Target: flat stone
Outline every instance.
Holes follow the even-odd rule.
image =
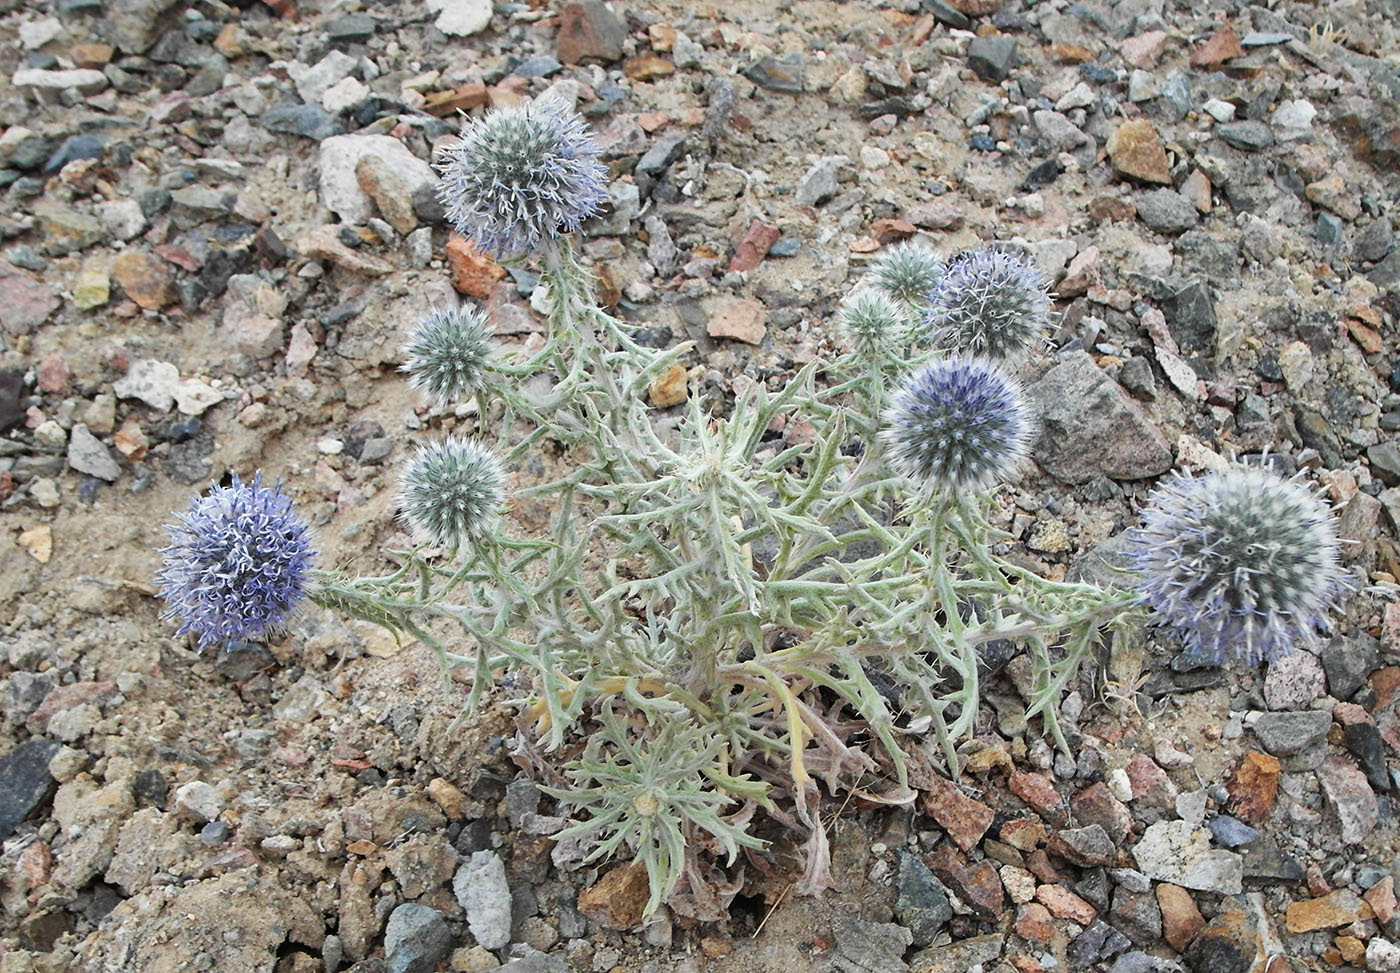
[[[643,910],[649,896],[649,886],[646,871],[639,863],[634,862],[615,866],[596,883],[580,892],[577,902],[578,910],[607,929],[628,930],[640,924]]]
[[[173,270],[170,264],[153,254],[132,247],[121,252],[112,262],[111,275],[131,300],[146,310],[159,310],[177,300]]]
[[[317,104],[296,105],[284,104],[268,109],[258,119],[260,125],[269,132],[294,135],[318,141],[344,134],[345,128],[340,119]]]
[[[1014,37],[1001,34],[975,37],[969,44],[967,50],[967,64],[983,82],[998,83],[1007,78],[1017,62],[1018,43]]]
[[[1192,67],[1215,68],[1234,58],[1241,56],[1244,52],[1236,32],[1229,24],[1224,24],[1206,41],[1195,49],[1190,55],[1189,62]]]
[[[1160,189],[1155,191],[1138,195],[1134,200],[1139,218],[1153,230],[1170,235],[1179,234],[1194,227],[1199,219],[1199,212],[1193,203],[1176,191],[1169,189]]]
[[[1065,115],[1059,112],[1041,109],[1033,112],[1032,121],[1038,133],[1048,146],[1055,151],[1071,151],[1081,146],[1093,144],[1093,139],[1070,121]]]
[[[176,390],[180,381],[179,370],[174,364],[153,359],[139,359],[130,363],[126,375],[114,383],[113,390],[120,399],[138,399],[158,412],[164,413],[170,411],[174,404]]]
[[[1047,852],[1082,867],[1093,867],[1111,864],[1117,856],[1117,850],[1113,841],[1103,827],[1097,824],[1092,824],[1085,827],[1061,830],[1051,835],[1046,847]]]
[[[227,806],[227,802],[218,789],[204,781],[194,780],[181,785],[175,790],[175,811],[200,824],[215,820]]]
[[[44,200],[34,204],[33,211],[44,238],[44,252],[53,255],[63,255],[85,249],[101,241],[104,233],[101,223],[93,217],[57,202]]]
[[[944,946],[931,947],[915,954],[909,961],[909,973],[965,973],[974,968],[981,968],[993,963],[1001,956],[1005,940],[1003,935],[995,933],[958,940]]]
[[[800,94],[804,91],[806,70],[805,60],[800,54],[792,53],[780,59],[767,54],[745,69],[743,73],[746,78],[762,88],[783,93]]]
[[[1267,752],[1277,757],[1296,755],[1322,740],[1330,728],[1332,722],[1330,713],[1321,711],[1263,713],[1253,725],[1252,729]]]
[[[952,918],[953,912],[947,891],[918,857],[901,849],[896,879],[897,896],[894,909],[896,917],[912,933],[912,945],[919,947],[927,946]]]
[[[410,198],[422,191],[433,191],[439,181],[428,164],[417,157],[398,139],[383,135],[337,135],[323,140],[319,150],[319,190],[322,203],[345,222],[358,225],[365,223],[374,213],[377,200],[364,188],[359,175],[359,164],[368,157],[374,157],[383,162],[385,171],[395,174]],[[397,212],[401,207],[394,206],[397,218],[406,223],[407,217]],[[386,212],[385,219],[395,223]]]
[[[449,236],[445,251],[449,265],[453,287],[460,293],[483,300],[490,296],[498,282],[506,277],[506,271],[489,256],[483,253],[469,240],[454,233]]]
[[[78,423],[70,431],[67,454],[68,465],[76,471],[110,482],[116,481],[122,469],[107,447],[90,432],[85,424]]]
[[[1243,874],[1242,861],[1237,854],[1211,848],[1207,831],[1184,821],[1162,821],[1149,826],[1141,839],[1132,851],[1139,870],[1150,878],[1191,889],[1228,894],[1237,894],[1241,891]]]
[[[401,175],[377,154],[367,153],[358,160],[355,167],[357,184],[367,197],[373,201],[381,216],[400,233],[405,235],[417,228],[418,220],[414,211],[412,195]]]
[[[1246,120],[1219,125],[1216,129],[1216,133],[1234,147],[1247,151],[1259,151],[1274,144],[1274,136],[1268,125],[1264,122],[1253,120]]]
[[[1083,826],[1095,825],[1101,828],[1114,845],[1120,844],[1132,834],[1133,817],[1128,807],[1113,794],[1106,783],[1099,781],[1084,787],[1071,798],[1070,806],[1074,820]]]
[[[1162,434],[1124,390],[1103,373],[1088,354],[1080,350],[1070,353],[1027,391],[1041,418],[1041,434],[1034,449],[1036,461],[1056,478],[1071,483],[1083,483],[1101,475],[1117,479],[1137,479],[1155,476],[1169,469],[1173,462],[1172,449]]]
[[[380,276],[391,273],[394,269],[393,265],[379,257],[352,249],[340,240],[338,228],[334,225],[324,225],[305,232],[292,241],[297,251],[307,258],[328,260],[340,267],[352,272],[373,276]]]
[[[1066,950],[1066,958],[1071,969],[1077,971],[1086,969],[1130,948],[1132,944],[1128,938],[1108,923],[1100,919],[1095,919],[1088,928],[1070,941]]]
[[[0,328],[8,334],[17,336],[28,334],[45,322],[62,302],[44,283],[7,262],[0,260]]]
[[[707,332],[710,337],[735,339],[752,345],[760,344],[766,334],[763,305],[756,300],[745,298],[729,298],[720,303],[707,321]]]
[[[1005,899],[1003,886],[994,864],[986,859],[970,866],[963,852],[954,850],[951,844],[946,843],[939,846],[927,862],[933,874],[943,882],[981,918],[990,922],[1000,918]]]
[[[1322,896],[1291,903],[1285,911],[1285,924],[1288,931],[1295,934],[1335,928],[1371,918],[1372,911],[1369,905],[1349,889],[1339,889]]]
[[[1228,815],[1219,815],[1209,821],[1209,827],[1216,843],[1227,848],[1234,848],[1250,844],[1259,838],[1260,833],[1256,830],[1238,819]]]
[[[806,171],[799,181],[795,193],[794,202],[800,206],[817,206],[833,197],[839,189],[838,174],[841,168],[849,164],[850,159],[843,155],[835,155],[821,158]]]
[[[923,812],[935,820],[964,851],[969,851],[978,844],[994,819],[994,812],[990,807],[964,794],[955,783],[939,776],[933,776],[922,792],[920,805]]]
[[[504,865],[499,855],[491,851],[477,851],[458,869],[453,881],[453,890],[458,902],[466,912],[468,927],[478,943],[488,949],[498,949],[510,942],[512,903],[512,895],[508,884]]]
[[[1296,651],[1269,664],[1264,686],[1265,701],[1271,710],[1304,710],[1325,693],[1325,677],[1322,663],[1311,652]]]
[[[339,50],[331,50],[312,67],[294,61],[287,68],[287,72],[303,102],[310,105],[319,104],[328,90],[354,73],[358,64],[357,59]]]
[[[72,89],[87,94],[96,94],[108,86],[108,80],[102,71],[82,68],[63,70],[30,68],[17,71],[12,77],[12,84],[16,87],[26,87],[56,91]]]
[[[1377,798],[1364,773],[1343,756],[1328,756],[1316,772],[1322,789],[1340,824],[1340,837],[1346,844],[1358,844],[1367,840],[1379,825],[1379,808]]]
[[[1119,174],[1143,181],[1165,185],[1171,185],[1171,175],[1164,145],[1155,125],[1147,119],[1137,119],[1123,123],[1109,135],[1106,148],[1113,166]]]
[[[555,55],[561,63],[576,65],[592,61],[609,62],[620,59],[623,55],[627,32],[625,23],[599,0],[582,0],[565,4],[559,12],[559,28],[556,37]]]
[[[484,30],[489,26],[493,11],[493,0],[428,0],[427,9],[439,12],[434,26],[446,35],[460,37],[471,36]]]
[[[62,747],[59,742],[40,738],[33,738],[13,748],[0,759],[0,780],[5,782],[0,788],[0,840],[8,839],[18,825],[51,798],[56,782],[48,769],[49,762]]]
[[[442,915],[428,906],[415,903],[405,903],[397,907],[390,915],[385,932],[385,954],[389,973],[432,973],[452,950],[453,937]]]
[[[1314,204],[1334,213],[1343,220],[1354,221],[1360,216],[1362,211],[1359,193],[1354,184],[1334,172],[1321,179],[1306,185],[1304,192],[1307,199]]]
[[[907,968],[902,959],[904,953],[911,944],[911,932],[902,925],[864,920],[855,915],[837,912],[832,921],[832,929],[838,966],[857,969],[871,973],[903,973]]]

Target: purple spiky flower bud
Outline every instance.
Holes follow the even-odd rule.
[[[196,499],[188,512],[166,527],[172,543],[162,550],[163,567],[156,577],[167,605],[162,617],[181,619],[179,634],[196,634],[200,648],[256,638],[285,624],[307,593],[309,571],[313,555],[307,527],[294,513],[289,499],[280,493],[280,486],[262,487],[260,473],[247,485],[234,474],[231,487],[214,486],[208,495]]]
[[[466,124],[459,141],[447,150],[438,164],[443,177],[437,192],[452,227],[486,253],[502,260],[525,255],[565,233],[576,231],[585,219],[599,212],[606,197],[606,169],[599,160],[599,148],[581,118],[572,110],[554,101],[541,101],[492,112]]]
[[[410,376],[410,384],[441,404],[445,405],[465,399],[486,385],[491,352],[490,341],[491,331],[482,312],[464,307],[456,310],[433,310],[415,330],[403,350],[404,362],[400,369]]]
[[[1004,479],[1024,457],[1030,446],[1033,424],[1017,385],[992,363],[981,359],[953,358],[934,361],[910,375],[885,412],[882,438],[896,468],[907,477],[936,491],[981,491]]]
[[[1034,343],[1048,322],[1049,306],[1045,276],[1029,261],[1002,251],[983,248],[964,253],[950,262],[933,290],[923,325],[934,345],[956,353],[1002,360],[1014,358]]]
[[[421,447],[402,476],[400,484],[399,506],[409,524],[433,542],[454,549],[470,544],[487,534],[494,525],[504,500],[505,474],[493,453],[478,440],[450,437],[444,440]]]
[[[1142,526],[1132,532],[1134,566],[1143,603],[1154,609],[1157,623],[1173,629],[1184,641],[1189,656],[1216,665],[1232,659],[1250,665],[1287,655],[1295,644],[1315,645],[1330,609],[1353,584],[1339,566],[1340,543],[1336,519],[1326,503],[1298,478],[1286,479],[1259,467],[1236,467],[1200,476],[1178,474],[1151,494]]]

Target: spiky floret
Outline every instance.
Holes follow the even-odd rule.
[[[306,525],[293,512],[290,500],[280,493],[280,486],[262,487],[260,473],[245,485],[235,474],[229,487],[214,486],[207,495],[196,499],[189,510],[167,527],[171,544],[162,550],[163,567],[156,577],[167,605],[161,617],[181,619],[179,634],[196,634],[200,649],[256,638],[285,624],[307,594],[310,565],[314,555]]]
[[[908,326],[902,310],[891,297],[881,291],[870,288],[862,288],[846,299],[838,314],[838,323],[852,349],[861,357],[870,358],[891,351],[907,336]]]
[[[434,310],[416,328],[403,350],[404,362],[400,369],[409,375],[409,383],[443,405],[463,400],[483,388],[486,384],[491,353],[489,327],[483,312],[464,307],[456,310]]]
[[[599,148],[579,115],[555,101],[542,101],[496,111],[467,123],[458,142],[446,151],[438,165],[443,177],[437,191],[452,227],[491,256],[502,259],[524,255],[564,233],[576,231],[585,219],[597,213],[606,199],[606,170],[599,160]]]
[[[980,491],[1003,479],[1027,453],[1034,425],[1016,384],[990,361],[966,358],[948,358],[929,363],[907,379],[884,414],[882,438],[896,468],[911,479],[939,491]]]
[[[964,253],[951,261],[931,294],[923,325],[934,345],[954,352],[1000,360],[1011,359],[1032,345],[1048,322],[1049,304],[1045,277],[1031,262],[1005,252],[984,248]]]
[[[454,549],[478,540],[493,527],[504,500],[505,475],[495,456],[478,440],[450,437],[444,440],[421,447],[400,479],[399,507],[410,525],[436,543]]]
[[[1215,665],[1232,659],[1251,665],[1287,654],[1295,644],[1315,645],[1329,610],[1353,584],[1339,566],[1340,544],[1336,520],[1326,503],[1297,478],[1286,479],[1258,467],[1234,467],[1200,476],[1178,474],[1151,494],[1142,526],[1132,532],[1134,566],[1143,603],[1154,609],[1157,624],[1172,628],[1183,638],[1189,655]]]
[[[871,277],[873,285],[897,301],[906,312],[917,317],[923,314],[928,301],[945,269],[944,263],[932,250],[915,241],[907,241],[895,245],[882,253],[872,266]]]

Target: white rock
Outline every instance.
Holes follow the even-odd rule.
[[[187,782],[176,789],[175,796],[175,805],[178,811],[183,812],[201,822],[207,822],[216,819],[227,804],[219,791],[208,783],[196,780]]]
[[[1079,252],[1078,244],[1074,240],[1054,238],[1030,243],[1030,250],[1036,263],[1051,281],[1056,281],[1061,278],[1068,264]]]
[[[860,162],[863,168],[870,170],[884,168],[890,164],[891,158],[886,151],[875,146],[863,145],[859,151]]]
[[[107,231],[118,240],[125,241],[132,239],[141,233],[146,228],[146,219],[138,201],[134,199],[119,199],[100,203],[97,207],[97,215]]]
[[[298,62],[293,62],[287,66],[288,75],[293,81],[302,100],[308,104],[315,104],[320,102],[324,94],[334,85],[351,74],[357,63],[357,59],[337,50],[333,50],[314,66],[307,66]]]
[[[1285,384],[1290,391],[1298,391],[1310,381],[1313,375],[1314,365],[1312,353],[1306,344],[1300,341],[1294,341],[1287,345],[1279,352],[1278,359],[1279,368],[1283,374]]]
[[[1400,947],[1388,940],[1378,937],[1374,937],[1367,942],[1365,957],[1367,969],[1377,971],[1391,971],[1400,969]]]
[[[329,112],[336,114],[353,109],[366,102],[372,95],[371,89],[356,78],[348,77],[338,82],[326,91],[322,97],[321,104]]]
[[[52,90],[76,89],[84,93],[96,93],[106,88],[108,84],[106,76],[100,71],[89,69],[51,70],[34,68],[17,71],[12,78],[12,84],[16,87],[29,87]]]
[[[479,945],[487,949],[499,949],[510,941],[512,900],[503,862],[495,852],[482,850],[474,853],[468,861],[462,864],[454,876],[453,891],[460,906],[465,910],[470,931]]]
[[[1161,93],[1161,85],[1155,74],[1142,70],[1134,70],[1129,77],[1128,95],[1130,102],[1139,103],[1157,98]]]
[[[1138,844],[1132,849],[1139,871],[1151,879],[1176,884],[1189,889],[1235,895],[1242,891],[1243,866],[1241,857],[1234,853],[1211,848],[1209,834],[1205,829],[1195,827],[1188,821],[1162,821],[1149,826]]]
[[[1124,768],[1115,768],[1109,772],[1106,778],[1106,784],[1113,796],[1119,800],[1126,803],[1131,802],[1133,798],[1131,779]]]
[[[1069,151],[1087,143],[1092,143],[1093,139],[1077,127],[1064,115],[1058,112],[1043,110],[1033,112],[1032,121],[1038,132],[1054,151]]]
[[[175,390],[174,395],[176,406],[179,412],[186,415],[197,416],[201,415],[211,407],[224,399],[223,393],[199,379],[190,378],[180,381]]]
[[[320,193],[323,204],[348,224],[364,224],[375,212],[373,204],[360,188],[355,173],[356,163],[366,155],[375,155],[383,159],[403,179],[410,194],[418,192],[421,187],[436,185],[437,178],[427,163],[419,159],[397,139],[382,135],[344,135],[327,138],[320,143]]]
[[[1075,108],[1086,108],[1094,104],[1096,100],[1095,94],[1086,82],[1079,82],[1059,99],[1055,104],[1055,111],[1066,112]]]
[[[308,722],[328,697],[319,680],[312,673],[307,673],[287,691],[284,695],[272,708],[272,715],[277,720],[287,722]]]
[[[62,33],[62,25],[55,17],[46,17],[38,20],[26,22],[19,26],[18,34],[22,47],[28,50],[34,50],[42,47]]]
[[[168,412],[174,404],[176,389],[179,383],[179,370],[174,364],[152,359],[142,359],[131,363],[126,376],[114,383],[114,391],[119,398],[137,398],[159,412]]]
[[[108,448],[89,431],[86,425],[79,423],[72,428],[68,444],[67,459],[69,466],[79,472],[111,482],[115,481],[120,475],[120,467]]]
[[[1223,123],[1231,121],[1235,115],[1236,109],[1233,104],[1213,98],[1204,103],[1203,109],[1217,121]]]
[[[1277,140],[1286,141],[1304,138],[1311,134],[1313,120],[1317,114],[1316,108],[1306,99],[1290,100],[1281,101],[1271,119],[1272,124]]]
[[[43,422],[33,430],[33,435],[37,444],[48,449],[61,449],[66,445],[68,437],[67,432],[57,421],[51,419]]]
[[[435,24],[437,29],[450,36],[470,36],[484,29],[489,25],[492,15],[492,0],[428,0],[427,6],[430,10],[440,12]]]

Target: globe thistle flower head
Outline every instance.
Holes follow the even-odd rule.
[[[463,400],[485,386],[490,355],[490,331],[483,313],[474,309],[462,308],[448,311],[434,310],[415,330],[403,350],[404,362],[400,370],[410,375],[409,383],[443,405]]]
[[[943,261],[929,248],[913,240],[897,244],[883,252],[874,264],[871,275],[873,284],[896,301],[911,314],[921,314],[945,269]]]
[[[1157,624],[1171,628],[1183,639],[1189,656],[1212,665],[1232,660],[1252,665],[1288,654],[1295,644],[1315,645],[1328,611],[1352,585],[1339,566],[1340,541],[1336,521],[1328,505],[1298,479],[1284,479],[1264,469],[1240,467],[1198,476],[1179,474],[1152,493],[1142,526],[1132,531],[1133,560],[1142,602],[1154,610]]]
[[[848,343],[857,354],[867,359],[889,351],[901,342],[908,333],[908,326],[902,310],[892,298],[882,291],[871,288],[862,288],[848,298],[838,313],[838,323]]]
[[[451,437],[442,441],[421,447],[401,478],[399,505],[407,522],[417,531],[435,543],[454,549],[467,545],[488,533],[493,526],[504,499],[505,474],[492,452],[477,440]]]
[[[896,468],[907,477],[935,491],[981,491],[1006,477],[1028,452],[1034,423],[1017,387],[996,365],[983,359],[951,358],[933,361],[908,377],[885,413],[882,437]]]
[[[606,198],[606,170],[599,160],[599,150],[583,120],[572,110],[554,101],[543,101],[495,111],[467,123],[458,142],[446,151],[438,165],[443,177],[437,192],[452,227],[486,253],[501,260],[524,255],[565,233],[576,231],[585,219],[597,213]]]
[[[1003,360],[1013,358],[1032,345],[1048,322],[1049,307],[1047,283],[1042,273],[1031,262],[1005,252],[984,248],[962,254],[950,262],[931,294],[923,325],[936,346],[958,353]]]
[[[309,569],[314,555],[306,525],[294,513],[289,499],[280,493],[280,486],[263,487],[260,473],[245,485],[235,474],[229,487],[214,486],[207,495],[197,498],[176,523],[167,526],[171,544],[162,550],[163,566],[157,577],[167,607],[161,617],[181,619],[179,634],[196,634],[200,649],[254,639],[284,625],[307,594]]]

